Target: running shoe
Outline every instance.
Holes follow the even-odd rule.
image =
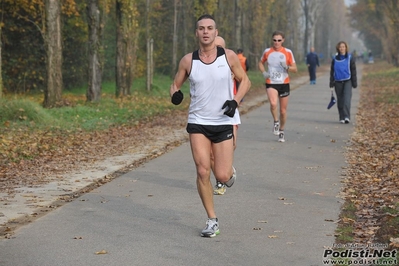
[[[279,127],[280,125],[278,121],[276,122],[274,122],[274,124],[273,131],[274,135],[279,135]]]
[[[236,170],[233,165],[232,170],[233,168],[233,173],[231,177],[225,184],[226,186],[230,188],[232,185],[233,187],[233,185],[236,180]]]
[[[345,124],[347,124],[351,121],[350,120],[349,118],[345,118],[345,122],[344,120]]]
[[[340,123],[344,124],[345,122],[345,120],[340,120]]]
[[[226,192],[226,188],[225,184],[222,183],[218,181],[216,181],[216,185],[214,191],[214,195],[222,195]]]
[[[201,235],[203,237],[215,237],[215,236],[220,234],[219,226],[218,224],[218,220],[217,218],[213,219],[209,219],[209,217],[206,223],[206,227],[202,230]]]
[[[279,137],[278,141],[281,142],[285,142],[284,133],[285,132],[281,131],[279,133]]]

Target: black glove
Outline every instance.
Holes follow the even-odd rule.
[[[357,87],[357,83],[353,83],[352,86],[355,90]]]
[[[235,111],[238,105],[236,101],[234,100],[227,100],[224,104],[222,108],[223,109],[225,109],[227,106],[227,110],[223,113],[226,115],[230,117],[234,117],[235,113]]]
[[[330,82],[329,87],[332,88],[334,87],[334,82]]]
[[[184,97],[183,93],[179,90],[175,92],[172,97],[171,102],[175,105],[179,105],[182,101]]]

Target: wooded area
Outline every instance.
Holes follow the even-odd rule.
[[[103,81],[112,81],[116,83],[115,96],[129,95],[132,91],[147,89],[135,87],[134,80],[153,71],[146,66],[150,64],[155,74],[173,76],[179,59],[185,54],[196,49],[197,43],[194,33],[196,19],[205,12],[214,15],[220,35],[224,37],[229,49],[243,48],[245,54],[248,58],[252,69],[256,69],[256,65],[263,50],[271,44],[271,33],[277,29],[286,32],[285,46],[293,50],[297,62],[302,62],[311,45],[324,61],[328,63],[337,42],[343,40],[349,43],[351,51],[372,50],[374,57],[381,57],[398,66],[399,46],[399,0],[357,0],[349,7],[345,6],[344,0],[327,1],[323,0],[150,0],[39,0],[2,0],[0,6],[0,97],[15,93],[21,94],[33,91],[44,91],[43,106],[49,108],[63,105],[61,91],[73,88],[87,88],[86,93],[87,101],[99,101],[101,97],[101,85]],[[150,40],[153,40],[153,55],[149,58],[148,53]]]

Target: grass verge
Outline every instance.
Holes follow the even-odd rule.
[[[397,129],[399,125],[399,69],[385,62],[378,62],[374,64],[364,65],[362,82],[360,88],[360,96],[355,131],[351,139],[351,144],[346,154],[348,165],[343,192],[345,196],[336,233],[336,242],[342,244],[359,244],[382,243],[391,249],[399,248],[399,200],[397,193],[399,186],[399,159],[399,133]]]

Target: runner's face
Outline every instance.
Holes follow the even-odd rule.
[[[340,54],[344,55],[345,53],[346,55],[346,45],[343,43],[342,42],[339,46],[339,49],[338,47]]]
[[[283,43],[284,43],[284,38],[280,35],[274,35],[272,41],[273,41],[273,45],[274,49],[278,50],[279,49],[281,48]]]
[[[200,43],[207,45],[213,43],[217,35],[217,31],[215,23],[212,19],[203,19],[197,22],[196,36],[199,38]]]

